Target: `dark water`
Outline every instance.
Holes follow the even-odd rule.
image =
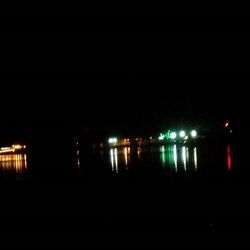
[[[171,188],[176,185],[178,189],[192,187],[196,184],[202,186],[206,184],[212,186],[216,184],[220,186],[220,182],[224,182],[230,185],[233,178],[237,176],[237,157],[234,152],[234,146],[229,144],[216,145],[200,145],[165,145],[150,147],[132,147],[114,148],[97,151],[92,155],[92,159],[87,161],[83,153],[79,152],[79,157],[76,164],[79,171],[79,176],[84,177],[93,175],[96,179],[92,178],[96,185],[101,184],[103,188],[113,186],[128,188],[136,187],[151,188]],[[184,185],[188,182],[188,186]]]
[[[248,243],[250,215],[250,190],[249,179],[247,147],[241,149],[238,145],[226,144],[217,145],[169,145],[147,148],[117,148],[87,152],[80,147],[74,151],[72,158],[68,157],[67,152],[49,154],[44,152],[27,152],[27,155],[2,155],[0,159],[2,242],[10,246],[14,245],[19,247],[23,246],[32,248],[39,242],[41,247],[53,246],[84,247],[90,244],[94,247],[105,247],[116,248],[122,245],[126,248],[135,247],[158,247],[164,245],[164,249],[171,246],[178,247],[186,246],[196,248],[204,246],[205,241],[207,247],[222,246],[242,246]]]

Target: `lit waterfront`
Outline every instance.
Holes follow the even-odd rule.
[[[91,163],[93,171],[98,166],[100,173],[96,172],[97,175],[101,177],[102,168],[108,170],[113,173],[117,174],[128,173],[134,170],[139,165],[141,170],[150,168],[156,172],[160,170],[171,173],[176,173],[191,174],[197,172],[206,170],[210,171],[218,170],[212,168],[212,164],[219,166],[218,169],[223,169],[227,172],[234,170],[233,148],[229,145],[222,145],[218,148],[214,149],[212,147],[208,147],[199,143],[181,143],[167,144],[143,145],[143,140],[140,138],[134,138],[141,146],[134,145],[130,146],[130,140],[127,138],[123,140],[125,146],[111,147],[104,147],[98,150],[94,154],[94,158],[88,157],[83,157],[84,152],[79,143],[77,141],[77,148],[75,152],[75,158],[68,162],[68,169],[74,169],[74,167],[82,171]],[[10,172],[18,174],[23,173],[28,171],[27,164],[27,155],[23,153],[6,152],[0,155],[0,169],[5,172]],[[12,147],[2,147],[1,150],[19,150],[24,146],[16,145]],[[47,159],[56,163],[56,158],[52,160],[51,156],[43,155],[42,159],[46,162]],[[47,169],[49,162],[43,166],[43,170]],[[32,169],[36,168],[35,164],[31,164]],[[215,150],[217,156],[213,158],[214,150]],[[61,168],[56,168],[59,173]],[[53,168],[48,169],[48,171],[53,170]],[[136,173],[140,176],[140,171]]]
[[[0,147],[0,171],[9,173],[13,173],[18,175],[23,173],[27,171],[27,155],[25,151],[26,149],[26,145],[14,144],[10,146],[8,146]]]

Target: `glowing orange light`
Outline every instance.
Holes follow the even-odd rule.
[[[226,127],[230,126],[229,125],[229,123],[227,122],[223,125]]]
[[[1,150],[10,150],[12,148],[8,147],[1,147]]]
[[[126,146],[124,149],[125,163],[126,167],[128,164],[128,151]]]
[[[17,173],[15,174],[20,174],[24,172],[27,168],[27,159],[26,155],[18,154],[3,154],[5,155],[0,155],[0,169],[8,170],[9,171]]]
[[[24,149],[27,147],[24,145],[15,144],[10,147],[1,147],[0,150],[0,154],[11,152],[16,152],[14,151]]]

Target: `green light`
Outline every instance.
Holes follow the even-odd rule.
[[[173,153],[174,147],[173,145],[168,145],[166,149],[166,155],[167,161],[170,167],[173,167],[174,165],[174,157]]]
[[[170,130],[168,130],[168,131],[165,135],[166,139],[170,139]]]
[[[171,132],[170,135],[171,140],[172,139],[176,139],[177,135],[176,132]]]
[[[163,145],[160,149],[161,155],[161,159],[163,167],[164,166],[166,165],[166,161],[165,148]]]

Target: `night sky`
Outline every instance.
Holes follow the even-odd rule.
[[[86,4],[71,2],[32,4],[26,1],[26,4],[11,4],[5,3],[1,9],[1,23],[4,24],[1,32],[2,54],[0,59],[2,71],[1,76],[1,99],[3,104],[1,126],[7,137],[9,133],[26,135],[45,134],[49,131],[81,131],[82,133],[103,136],[112,133],[131,134],[150,133],[170,124],[190,122],[197,123],[211,121],[219,122],[228,119],[241,124],[248,115],[248,92],[245,84],[249,82],[249,31],[246,26],[247,20],[246,6],[238,4],[237,6],[217,4],[175,3],[168,4],[158,3],[131,4],[99,3],[95,2]]]

